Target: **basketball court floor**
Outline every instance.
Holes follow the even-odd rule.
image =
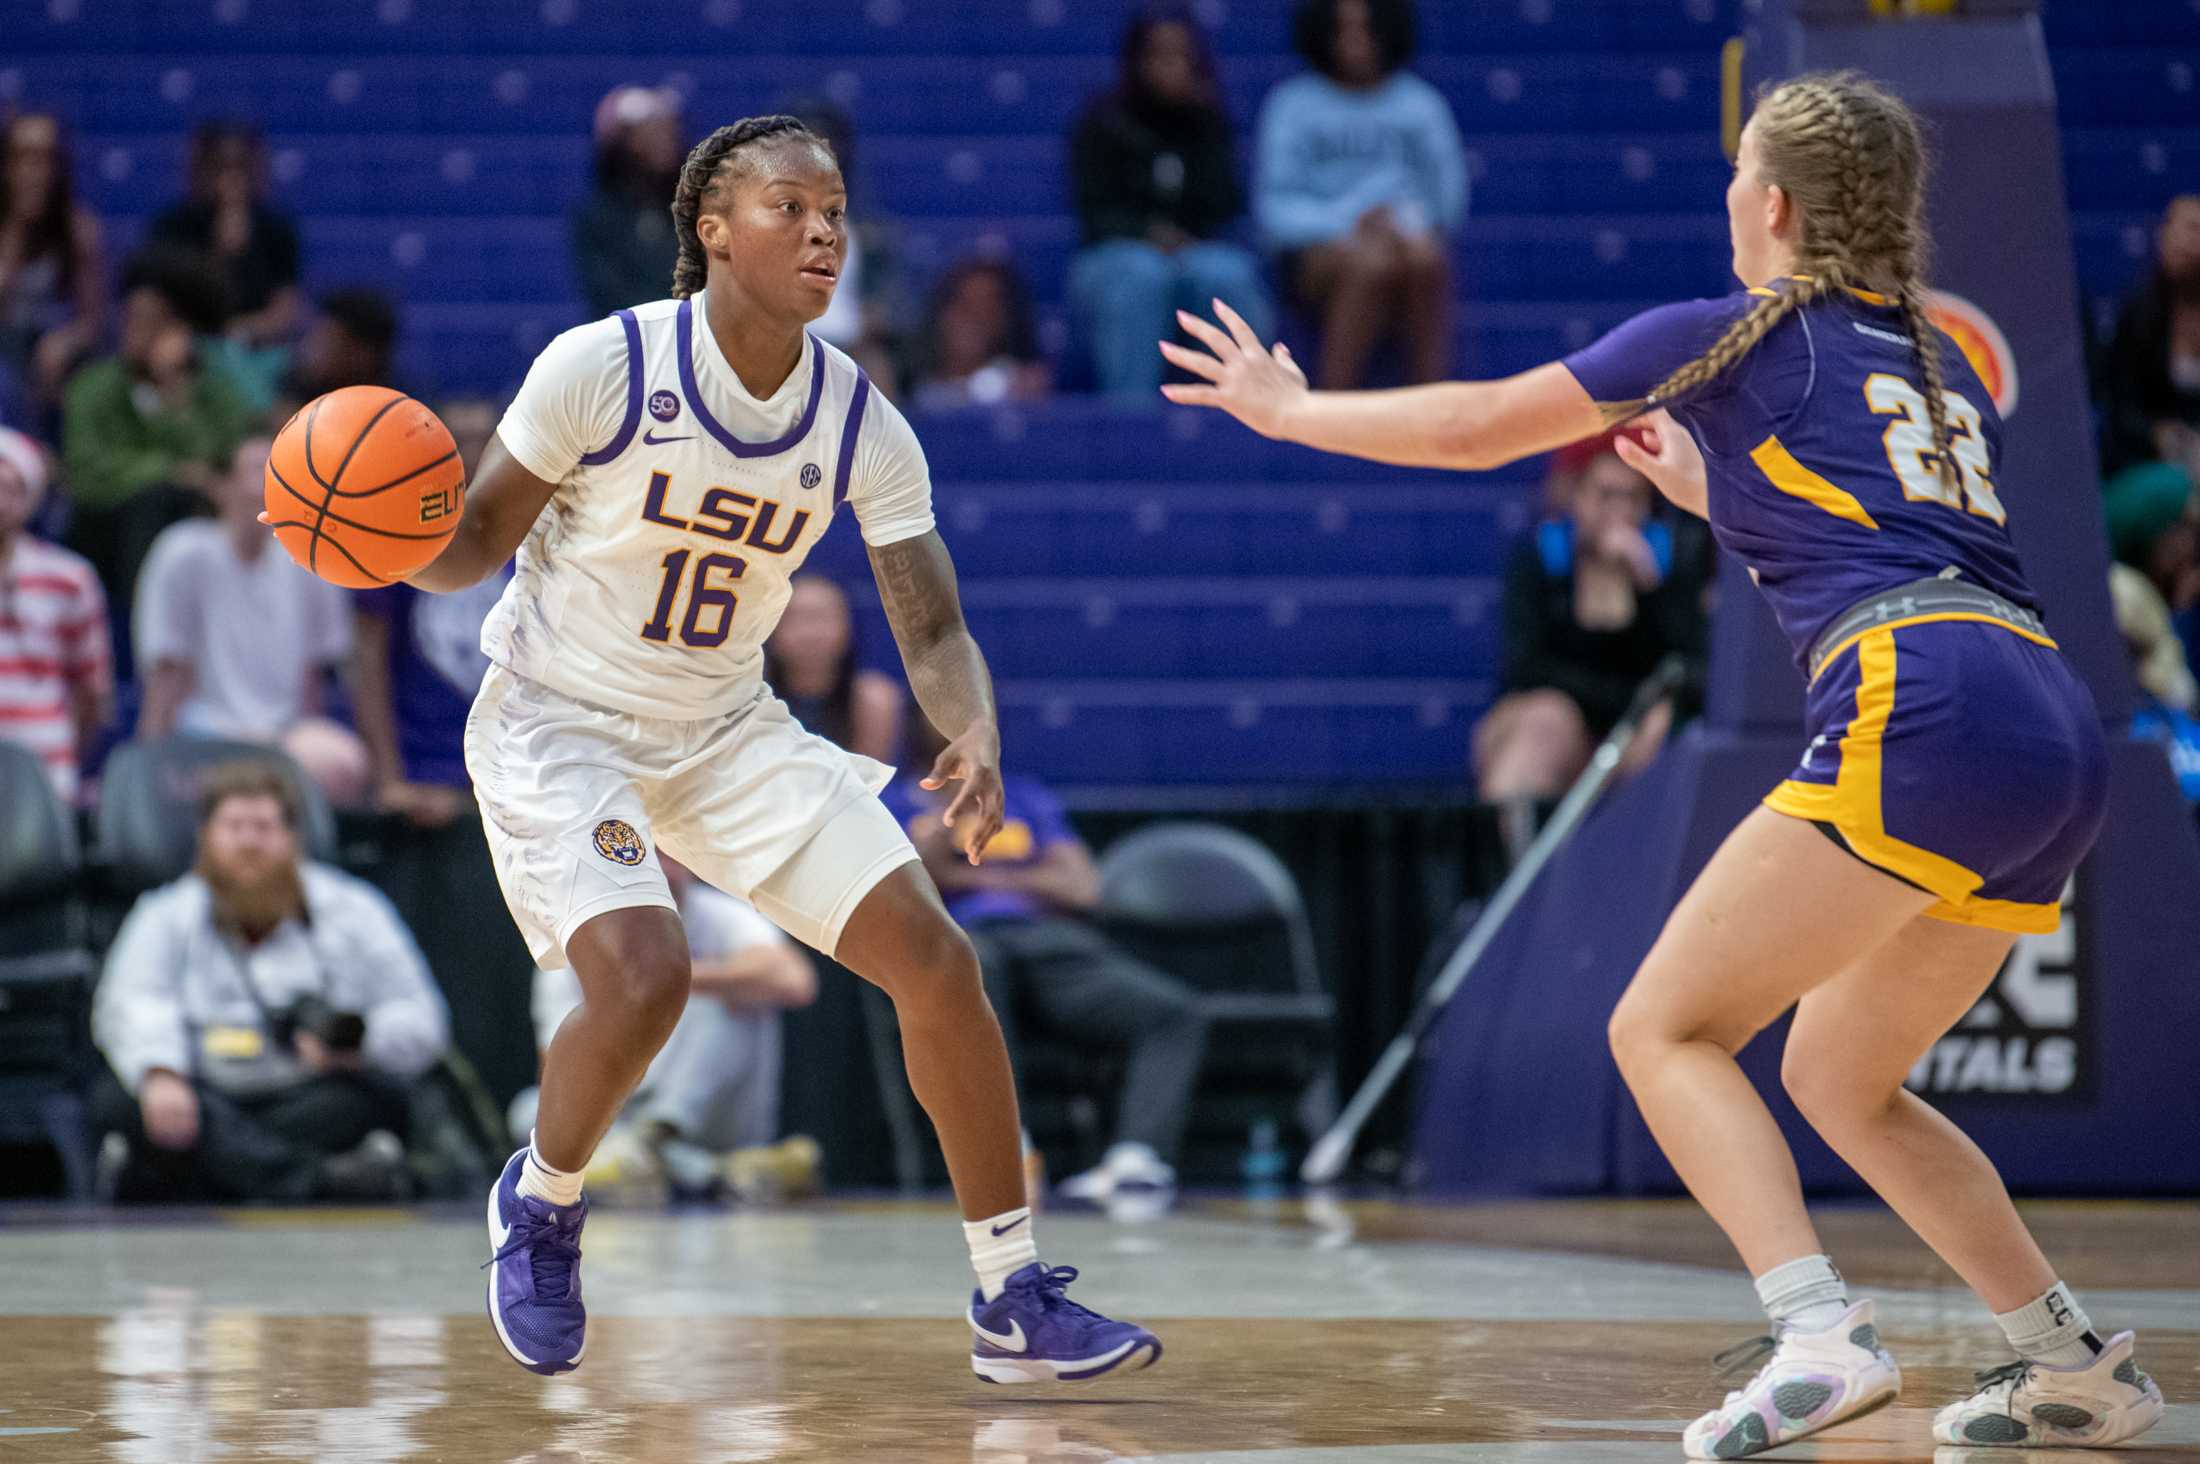
[[[953,1216],[941,1205],[842,1202],[768,1211],[598,1212],[587,1234],[590,1347],[577,1374],[541,1380],[505,1359],[482,1313],[484,1239],[479,1213],[242,1211],[180,1217],[28,1209],[0,1216],[0,1461],[463,1461],[472,1464],[719,1464],[866,1459],[906,1464],[1437,1464],[1624,1464],[1678,1459],[1682,1423],[1718,1397],[1709,1355],[1762,1329],[1752,1293],[1715,1232],[1687,1205],[1654,1202],[1457,1206],[1209,1200],[1149,1225],[1044,1214],[1042,1254],[1085,1271],[1072,1296],[1156,1326],[1168,1352],[1156,1369],[1075,1387],[1000,1388],[973,1379],[959,1310],[970,1284]],[[2142,1454],[1933,1448],[1930,1411],[2004,1356],[1988,1317],[1890,1217],[1873,1209],[1827,1210],[1823,1229],[1853,1285],[1880,1298],[1880,1322],[1907,1373],[1903,1403],[1774,1458],[1984,1464],[2102,1459],[2200,1461],[2200,1206],[2070,1203],[2029,1208],[2044,1241],[2101,1324],[2142,1328],[2141,1363],[2158,1377],[2172,1408]]]

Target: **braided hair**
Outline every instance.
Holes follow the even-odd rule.
[[[1716,379],[1740,361],[1779,323],[1817,301],[1851,290],[1879,291],[1901,310],[1924,387],[1940,474],[1953,482],[1957,473],[1949,452],[1940,337],[1927,314],[1924,274],[1929,245],[1922,217],[1926,157],[1919,120],[1903,102],[1856,72],[1805,75],[1764,92],[1753,119],[1763,181],[1783,189],[1796,208],[1801,227],[1793,282],[1737,319],[1703,354],[1675,370],[1642,402],[1613,404],[1607,411],[1618,420],[1670,402]]]
[[[675,298],[687,298],[703,288],[706,282],[707,256],[697,233],[697,220],[703,208],[731,178],[725,175],[727,162],[750,144],[781,137],[802,138],[831,153],[829,144],[801,120],[791,115],[770,115],[748,118],[715,130],[692,149],[681,170],[671,210],[678,247],[671,292]]]

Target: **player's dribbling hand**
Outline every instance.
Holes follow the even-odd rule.
[[[965,851],[970,865],[979,865],[985,849],[1003,826],[1005,800],[999,763],[999,735],[990,722],[980,722],[952,741],[939,755],[930,774],[920,782],[924,789],[937,792],[952,780],[961,784],[941,816],[941,824],[955,832],[955,841]],[[957,824],[965,817],[974,818],[967,838]]]
[[[1280,438],[1289,409],[1308,392],[1308,381],[1286,346],[1264,347],[1249,325],[1219,298],[1212,305],[1225,330],[1184,310],[1176,314],[1181,327],[1211,350],[1213,355],[1165,341],[1159,347],[1166,359],[1210,384],[1164,384],[1162,394],[1174,403],[1221,408],[1261,435]]]
[[[1651,480],[1667,498],[1680,507],[1701,517],[1706,513],[1706,475],[1703,457],[1690,433],[1678,425],[1664,409],[1655,410],[1635,420],[1614,439],[1615,450],[1622,461]]]

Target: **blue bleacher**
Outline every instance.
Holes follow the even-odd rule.
[[[1088,97],[1113,79],[1121,6],[1089,0],[855,0],[810,8],[741,0],[337,0],[28,0],[7,6],[0,95],[55,108],[77,129],[81,180],[121,254],[176,189],[188,127],[210,114],[250,114],[267,126],[280,190],[302,217],[311,285],[373,281],[406,301],[403,379],[420,390],[507,390],[547,338],[580,318],[564,220],[587,186],[591,111],[607,86],[629,80],[680,87],[698,127],[816,93],[844,103],[858,120],[857,199],[899,218],[901,256],[918,285],[972,250],[1012,255],[1032,279],[1052,340],[1065,329],[1061,287],[1079,238],[1067,201],[1064,135]],[[1163,409],[1140,415],[1067,399],[1050,405],[937,416],[919,423],[975,625],[1000,677],[1004,732],[1020,764],[1071,787],[1460,781],[1471,722],[1493,693],[1495,596],[1507,546],[1536,511],[1533,469],[1473,479],[1350,463],[1263,441],[1216,417]],[[1718,47],[1738,24],[1739,0],[1422,0],[1423,73],[1452,103],[1467,143],[1475,202],[1459,251],[1459,370],[1497,376],[1554,358],[1658,301],[1729,288],[1718,123]],[[2200,2],[2050,0],[2045,17],[2062,104],[2079,280],[2097,319],[2144,266],[2160,203],[2200,173]],[[1261,96],[1294,68],[1281,5],[1210,4],[1227,97],[1246,153]],[[843,524],[812,562],[854,583],[868,657],[891,657],[859,538]]]

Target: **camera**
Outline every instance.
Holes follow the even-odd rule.
[[[365,1033],[365,1019],[360,1013],[339,1010],[317,996],[304,996],[275,1016],[273,1025],[276,1038],[284,1047],[294,1047],[298,1033],[310,1033],[332,1052],[351,1052],[361,1048]]]

